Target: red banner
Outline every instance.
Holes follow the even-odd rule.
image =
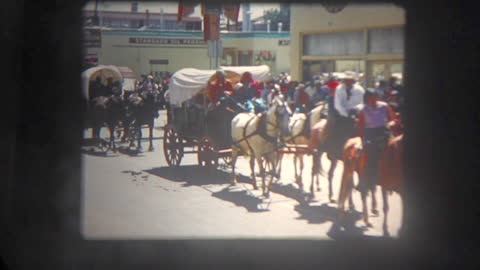
[[[240,6],[239,4],[224,4],[223,7],[224,11],[224,15],[229,19],[235,22],[236,23],[238,22],[238,18]]]
[[[187,2],[188,3],[183,2],[179,2],[178,9],[177,21],[180,22],[181,22],[184,17],[188,17],[190,15],[194,12],[195,6],[198,4]]]
[[[204,17],[204,40],[219,40],[220,32],[219,26],[220,18],[219,14],[205,14]]]

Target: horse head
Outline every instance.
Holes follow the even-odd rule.
[[[290,133],[289,122],[291,115],[292,117],[292,112],[286,101],[284,100],[283,95],[277,95],[273,100],[271,105],[267,112],[267,121],[273,125],[275,129],[275,133],[279,134],[281,137],[285,137]]]

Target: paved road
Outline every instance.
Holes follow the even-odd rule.
[[[240,183],[230,187],[231,171],[226,167],[209,174],[197,167],[197,157],[193,154],[186,154],[179,168],[169,168],[164,158],[162,146],[163,126],[165,122],[165,114],[163,110],[156,122],[154,151],[136,154],[125,149],[126,145],[121,145],[120,152],[103,155],[97,151],[90,153],[90,147],[84,147],[83,162],[83,236],[89,239],[187,239],[242,238],[309,239],[332,239],[327,234],[332,228],[337,215],[336,204],[328,202],[326,178],[321,178],[321,191],[315,193],[316,201],[304,203],[304,195],[293,181],[293,158],[288,154],[284,159],[283,164],[282,179],[273,185],[273,189],[269,199],[262,198],[260,190],[253,190],[248,175],[250,176],[248,162],[243,158],[239,158],[236,169],[240,175]],[[369,236],[381,236],[383,219],[381,194],[379,189],[377,193],[380,216],[370,218],[374,227],[365,231],[360,230],[363,222],[357,220],[355,229],[348,230],[349,235],[363,234]],[[397,236],[402,213],[400,196],[392,193],[390,200],[389,229],[392,236]],[[304,190],[308,190],[310,182],[311,157],[306,157],[304,175]],[[333,183],[334,197],[338,197],[340,178],[343,167],[339,163]],[[361,210],[360,193],[354,192],[354,200],[357,210]],[[360,219],[360,213],[356,212],[351,215],[354,220]],[[330,233],[333,238],[339,237],[347,233]],[[148,149],[148,142],[144,140],[143,149]],[[329,160],[324,157],[323,163],[328,167]],[[85,137],[89,138],[90,132],[85,132]],[[257,178],[259,186],[261,181]]]

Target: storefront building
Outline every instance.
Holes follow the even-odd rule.
[[[167,72],[172,73],[183,68],[211,69],[211,59],[208,55],[207,43],[203,40],[203,32],[197,31],[166,31],[144,30],[122,30],[94,28],[85,27],[85,56],[89,59],[96,59],[99,64],[109,64],[130,67],[140,75],[152,73],[159,76]],[[290,68],[290,35],[287,31],[282,33],[274,32],[231,32],[221,34],[222,46],[220,64],[226,66],[268,65],[274,75],[283,71],[288,72]]]
[[[318,4],[310,4],[298,5],[291,5],[291,74],[293,80],[310,80],[312,76],[320,73],[354,71],[361,74],[366,85],[372,87],[378,80],[387,79],[393,75],[401,79],[403,75],[404,63],[404,37],[405,11],[400,7],[391,4],[371,5],[349,4],[343,7],[328,7]]]

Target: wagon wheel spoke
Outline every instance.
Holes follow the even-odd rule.
[[[164,131],[164,154],[166,159],[169,166],[178,166],[183,158],[183,152],[182,139],[178,136],[180,136],[173,126],[167,124]]]

